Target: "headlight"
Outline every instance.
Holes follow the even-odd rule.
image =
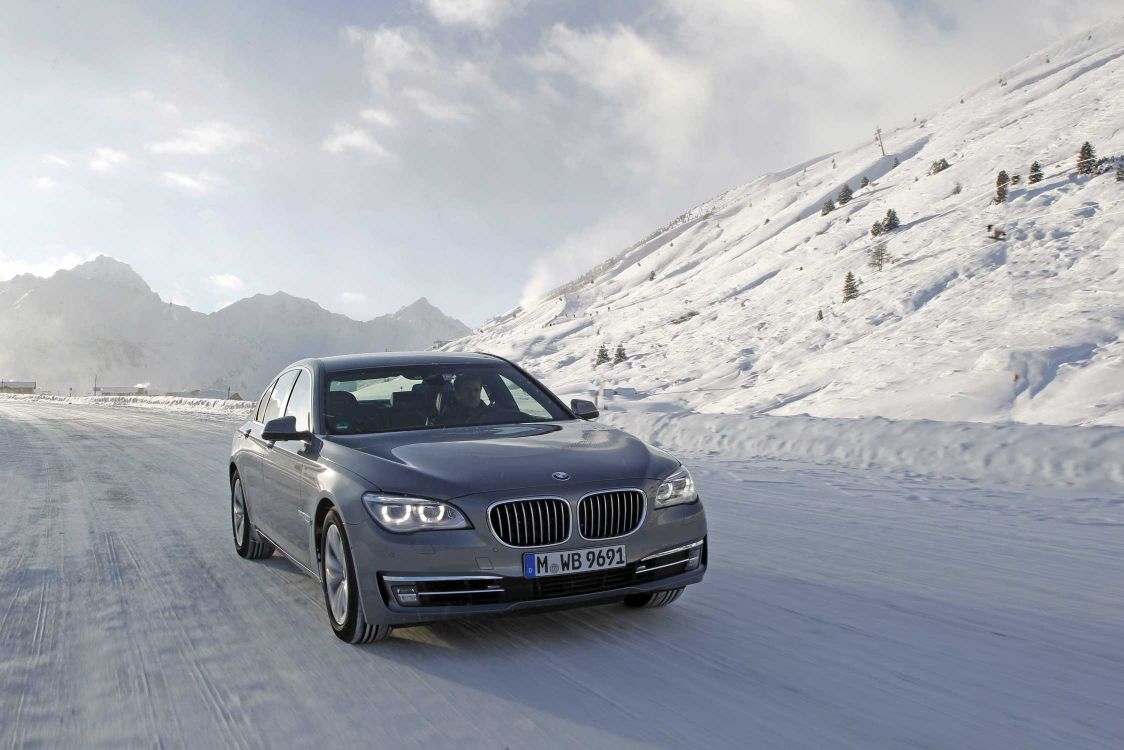
[[[409,533],[423,530],[472,528],[471,524],[460,510],[451,505],[437,501],[366,493],[362,498],[364,505],[371,516],[380,527],[395,533]]]
[[[694,483],[689,471],[685,467],[681,467],[660,484],[655,495],[655,505],[657,509],[674,505],[691,503],[697,499]]]

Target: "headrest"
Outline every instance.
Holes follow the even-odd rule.
[[[356,398],[352,393],[345,391],[329,391],[327,399],[327,411],[335,415],[355,413],[358,407],[358,402]]]
[[[392,407],[400,409],[423,409],[426,403],[425,394],[420,392],[408,391],[396,391],[392,393]]]

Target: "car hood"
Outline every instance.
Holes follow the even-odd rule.
[[[506,491],[548,486],[557,490],[612,480],[635,479],[661,479],[672,472],[679,463],[671,456],[618,429],[579,420],[531,424],[485,425],[395,432],[372,435],[324,437],[322,457],[366,479],[380,490],[448,500],[468,494]],[[571,479],[560,482],[551,476],[556,472],[565,472]]]

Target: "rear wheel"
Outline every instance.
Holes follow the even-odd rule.
[[[624,602],[626,606],[638,608],[654,608],[668,605],[677,600],[685,589],[681,587],[680,588],[641,594],[633,594],[625,597]]]
[[[325,518],[321,540],[321,574],[326,606],[333,630],[339,639],[352,644],[370,643],[383,640],[390,636],[392,628],[388,625],[373,625],[366,621],[359,600],[355,573],[346,532],[338,514],[332,509]]]
[[[268,557],[273,554],[274,546],[269,542],[263,539],[256,533],[250,520],[245,494],[239,475],[236,471],[232,477],[231,490],[231,514],[233,537],[236,551],[242,557],[248,559],[260,559]]]

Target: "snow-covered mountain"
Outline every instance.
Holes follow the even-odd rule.
[[[919,120],[882,132],[886,156],[873,141],[753,180],[695,208],[536,304],[514,309],[448,348],[492,351],[516,358],[561,392],[575,394],[597,384],[634,409],[985,421],[1124,424],[1124,183],[1114,177],[1124,158],[1124,21],[1101,26],[1035,54]],[[1103,159],[1095,176],[1077,175],[1077,151],[1087,139]],[[870,230],[893,208],[901,226],[875,239]],[[998,171],[1015,175],[1006,202],[994,203]],[[892,260],[877,271],[868,264],[869,254],[881,241]],[[859,282],[859,297],[843,303],[844,278],[851,271]],[[628,359],[594,366],[601,345],[611,358],[622,344]],[[1029,174],[1034,161],[1041,164],[1042,180],[1030,183]],[[854,198],[842,206],[837,195],[846,184]],[[828,198],[836,209],[821,214]]]
[[[394,313],[363,322],[325,310],[312,301],[281,293],[249,297],[209,315],[161,300],[129,265],[103,255],[96,259],[46,278],[23,274],[0,284],[0,375],[7,379],[35,380],[41,388],[66,393],[72,386],[77,394],[91,391],[95,373],[101,385],[130,386],[142,382],[159,391],[206,387],[229,388],[245,396],[256,395],[272,375],[289,362],[302,357],[354,352],[430,348],[435,340],[448,340],[469,332],[463,323],[447,316],[423,298]]]

